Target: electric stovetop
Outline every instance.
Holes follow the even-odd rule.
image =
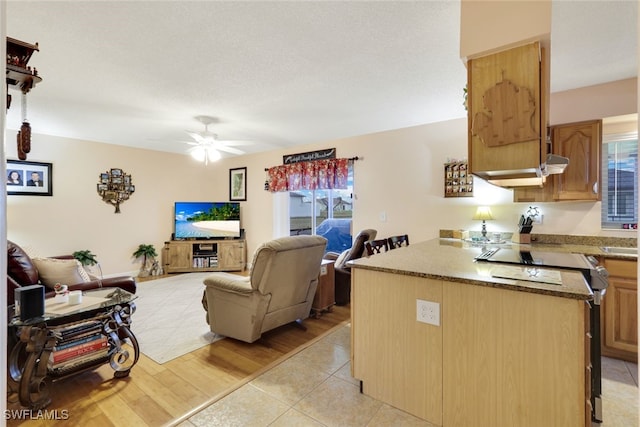
[[[519,250],[500,248],[491,248],[476,257],[476,261],[524,265],[531,265],[543,267],[550,267],[581,270],[588,270],[593,268],[584,255],[571,253],[550,252],[523,250]]]

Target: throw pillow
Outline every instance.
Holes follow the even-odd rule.
[[[84,282],[88,282],[94,280],[84,267],[79,261],[77,261],[79,265],[78,270],[78,271]]]
[[[80,271],[84,269],[78,260],[72,259],[34,258],[33,259],[34,264],[38,270],[41,283],[48,288],[53,289],[56,283],[71,285],[81,283],[85,283],[86,281]]]

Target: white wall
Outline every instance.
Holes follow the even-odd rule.
[[[476,178],[474,198],[444,198],[444,163],[450,158],[463,159],[467,154],[467,119],[449,121],[313,144],[305,146],[227,159],[206,167],[187,156],[34,134],[29,160],[53,163],[53,197],[33,196],[9,196],[7,202],[7,238],[46,256],[88,249],[97,254],[105,274],[137,271],[139,267],[130,257],[140,243],[154,244],[158,252],[170,237],[173,225],[172,208],[175,201],[203,200],[228,201],[229,168],[247,167],[247,201],[241,203],[242,226],[246,229],[249,259],[259,244],[277,235],[276,215],[282,212],[276,196],[264,190],[265,168],[281,164],[283,155],[336,146],[338,157],[361,157],[355,164],[354,203],[354,232],[364,228],[376,228],[380,236],[408,233],[414,242],[437,237],[440,229],[480,229],[480,223],[471,219],[478,205],[491,205],[495,220],[488,223],[488,232],[514,232],[519,215],[526,211],[529,203],[512,203],[512,191],[496,187]],[[623,231],[601,231],[600,226],[600,202],[563,202],[539,204],[544,215],[544,224],[534,226],[534,232],[538,233],[635,237],[635,233]],[[137,192],[121,206],[122,214],[113,214],[113,207],[102,202],[95,190],[99,174],[113,167],[121,168],[132,176]],[[7,130],[7,157],[15,160],[15,131]]]

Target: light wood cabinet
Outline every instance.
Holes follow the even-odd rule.
[[[245,241],[231,241],[229,242],[222,242],[222,245],[218,244],[218,257],[219,269],[232,271],[237,270],[244,270],[246,262],[245,251]]]
[[[585,201],[601,201],[601,178],[602,120],[596,120],[582,122],[558,125],[551,128],[552,146],[552,153],[569,158],[569,164],[563,173],[549,176],[544,188],[514,188],[514,202]]]
[[[602,321],[602,355],[617,358],[637,363],[638,355],[638,350],[637,281],[637,261],[605,258],[604,265],[609,273],[609,285],[601,307],[603,312]]]
[[[468,61],[468,148],[470,172],[488,180],[495,178],[523,178],[536,177],[535,171],[548,152],[545,138],[547,111],[547,90],[544,55],[539,43],[535,42]]]
[[[553,196],[554,189],[553,184],[553,179],[548,180],[543,188],[531,187],[524,187],[514,188],[513,197],[514,202],[550,202],[554,201]]]
[[[551,127],[553,153],[569,158],[569,164],[562,174],[554,175],[554,199],[559,201],[566,200],[591,200],[596,201],[601,200],[600,182],[601,158],[602,120],[600,120],[555,126]]]
[[[165,243],[162,253],[162,262],[164,267],[164,271],[168,273],[186,272],[209,271],[240,271],[244,270],[246,263],[246,248],[244,240],[186,240],[184,241],[169,241]]]
[[[583,426],[590,425],[590,376],[587,367],[589,360],[589,306],[582,300],[481,286],[354,268],[352,272],[352,375],[361,381],[364,393],[417,416],[435,425],[454,426],[513,426],[532,425]],[[417,322],[416,299],[439,303],[440,310],[439,325]]]
[[[352,362],[353,376],[363,382],[363,392],[368,395],[426,420],[434,425],[442,425],[443,388],[442,384],[443,342],[442,327],[416,322],[416,299],[442,303],[442,281],[354,268],[352,274],[351,314],[352,318]]]
[[[442,426],[469,426],[473,425],[494,426],[541,425],[575,426],[587,424],[589,389],[590,382],[585,365],[589,348],[586,342],[588,326],[588,307],[584,301],[501,289],[445,282],[443,297],[442,320],[444,351],[443,361],[444,417]]]

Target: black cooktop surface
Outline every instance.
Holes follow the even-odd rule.
[[[475,259],[480,262],[491,262],[524,265],[534,265],[541,266],[583,270],[593,268],[585,256],[581,254],[519,250],[499,248],[493,248],[484,252]]]

